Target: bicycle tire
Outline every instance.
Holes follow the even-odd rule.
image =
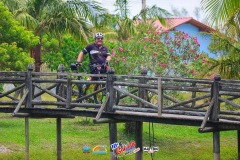
[[[102,102],[104,94],[103,92],[99,92],[93,95],[94,99],[94,102],[97,104],[102,104]],[[96,84],[94,87],[94,92],[99,90],[104,87],[100,84]]]

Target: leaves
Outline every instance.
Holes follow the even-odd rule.
[[[212,65],[206,54],[200,53],[199,48],[200,44],[198,42],[196,37],[192,37],[187,34],[183,32],[177,31],[155,31],[155,29],[149,27],[147,31],[144,33],[145,26],[142,31],[139,31],[139,34],[125,41],[119,43],[112,54],[112,62],[117,73],[118,74],[140,74],[142,68],[148,67],[149,74],[153,75],[158,74],[164,76],[193,77],[197,76],[203,69],[203,67],[209,67]]]
[[[30,48],[38,43],[38,37],[34,36],[32,32],[27,30],[23,27],[15,20],[14,19],[12,15],[8,10],[3,4],[4,3],[0,2],[0,18],[1,16],[0,23],[0,55],[1,59],[0,60],[0,66],[1,70],[8,71],[13,71],[11,70],[17,71],[26,70],[28,65],[29,64],[33,63],[33,60],[27,52],[29,52]]]

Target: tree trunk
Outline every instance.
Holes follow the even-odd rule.
[[[31,48],[30,54],[32,59],[33,57],[35,61],[34,65],[35,63],[35,72],[40,72],[41,64],[42,64],[41,55],[41,45],[42,39],[40,35],[39,44],[38,43],[35,47]]]

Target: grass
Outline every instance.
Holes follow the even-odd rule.
[[[188,159],[193,160],[203,160],[213,159],[212,137],[212,133],[206,133],[202,134],[198,133],[198,127],[182,126],[159,124],[154,124],[154,138],[155,146],[159,146],[159,152],[153,153],[153,158],[157,160],[159,159],[164,160],[184,160]],[[103,160],[109,159],[109,153],[106,155],[98,155],[82,153],[82,148],[84,145],[88,145],[92,148],[97,145],[107,145],[108,152],[109,150],[109,139],[108,124],[93,124],[91,119],[87,118],[91,121],[86,121],[84,117],[79,117],[72,119],[62,119],[62,159],[65,160],[96,160],[94,159]],[[29,119],[30,135],[30,159],[37,160],[52,160],[56,159],[56,119]],[[25,159],[24,119],[15,118],[11,118],[9,114],[0,113],[0,146],[4,146],[13,151],[12,152],[0,153],[0,160],[20,160]],[[224,132],[221,132],[221,160],[233,160],[237,159],[237,135],[236,131],[228,131]],[[128,135],[124,134],[124,123],[118,123],[118,140],[124,142],[135,139],[133,135]],[[143,134],[143,146],[149,146],[149,133],[148,135],[149,128],[148,123],[144,123]],[[135,155],[127,155],[118,159],[127,160],[134,159]],[[145,152],[144,151],[143,158],[147,160],[151,160],[151,155]]]

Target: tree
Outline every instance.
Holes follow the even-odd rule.
[[[89,33],[90,33],[89,26],[95,20],[98,15],[106,11],[101,7],[97,3],[93,1],[73,0],[67,0],[69,1],[61,0],[24,0],[20,1],[16,0],[1,0],[10,10],[14,15],[15,18],[23,25],[34,32],[38,36],[40,37],[39,44],[32,48],[31,53],[35,60],[35,67],[36,71],[40,71],[41,58],[42,36],[46,33],[50,34],[60,40],[61,40],[64,33],[69,33],[82,41],[87,41]]]
[[[173,13],[173,16],[178,17],[184,17],[188,16],[188,11],[184,8],[183,7],[180,11],[178,8],[171,6],[171,9]]]
[[[149,74],[157,74],[163,76],[192,77],[196,77],[206,63],[208,58],[206,54],[201,53],[199,50],[200,45],[196,37],[191,37],[186,33],[178,31],[174,31],[170,32],[168,30],[162,31],[156,31],[154,27],[151,27],[151,25],[141,24],[141,27],[139,24],[139,31],[138,35],[120,43],[119,45],[115,47],[114,53],[112,53],[112,64],[116,70],[117,74],[140,74],[142,68],[148,68]],[[146,32],[145,29],[149,29]]]
[[[221,0],[202,0],[201,2],[202,8],[206,13],[209,23],[219,29],[219,32],[212,34],[212,41],[210,46],[211,50],[220,53],[220,57],[218,61],[219,67],[219,71],[223,77],[228,78],[235,78],[239,79],[240,78],[239,74],[239,70],[240,66],[239,67],[240,58],[239,51],[240,47],[239,43],[240,29],[240,0],[227,0],[229,1]]]
[[[38,43],[38,37],[34,36],[34,34],[30,31],[28,31],[22,26],[14,19],[12,14],[9,12],[8,8],[4,6],[2,2],[0,2],[0,37],[0,66],[1,70],[8,71],[19,71],[26,70],[28,65],[29,64],[33,62],[33,59],[31,59],[29,54],[26,53],[30,50],[30,48]]]

